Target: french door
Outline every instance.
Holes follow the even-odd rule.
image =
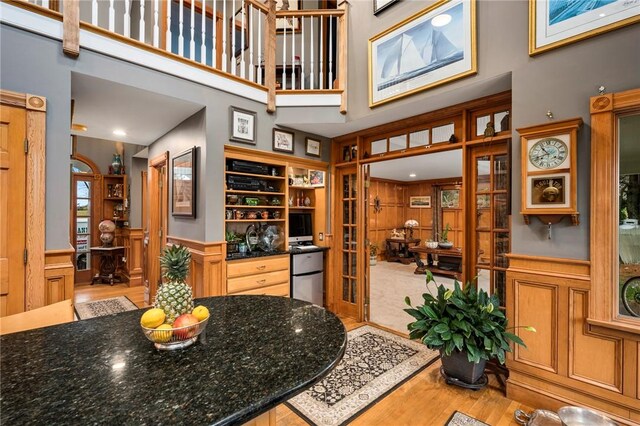
[[[95,217],[92,213],[94,210],[94,184],[95,180],[93,174],[74,173],[72,180],[72,243],[75,249],[75,281],[76,285],[86,284],[90,282],[92,277],[92,262],[90,249],[93,239],[93,231],[98,225],[95,221]]]
[[[505,307],[506,271],[508,264],[508,259],[506,255],[510,250],[510,195],[509,191],[510,173],[508,142],[497,145],[471,149],[471,172],[470,179],[472,188],[470,194],[472,208],[471,215],[471,220],[473,224],[471,242],[471,267],[470,276],[477,276],[478,286],[493,294],[498,293],[501,307]]]

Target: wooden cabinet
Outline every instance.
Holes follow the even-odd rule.
[[[280,296],[289,296],[289,254],[274,256],[259,258],[230,261],[227,262],[227,294],[246,294],[257,295],[262,294]]]
[[[127,198],[127,182],[126,175],[103,175],[103,201],[102,220],[109,219],[115,222],[124,222],[128,221]]]

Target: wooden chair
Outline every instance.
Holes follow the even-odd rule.
[[[74,321],[74,313],[73,304],[71,298],[63,301],[32,310],[0,318],[0,335],[8,334],[37,328],[70,322]]]

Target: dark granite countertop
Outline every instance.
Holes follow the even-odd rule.
[[[211,310],[211,317],[204,335],[191,347],[176,351],[159,351],[143,335],[138,322],[144,310],[139,310],[7,335],[0,337],[0,424],[190,424],[241,424],[297,394],[325,376],[343,357],[346,344],[346,332],[340,320],[329,311],[295,299],[265,296],[227,296],[197,300]]]
[[[227,255],[226,260],[229,261],[247,259],[263,257],[283,255],[289,254],[289,251],[275,251],[271,252],[257,251],[253,251],[251,252],[247,252],[243,254],[235,253]]]

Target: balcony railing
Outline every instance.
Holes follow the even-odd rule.
[[[4,0],[8,3],[29,7],[36,11],[46,9],[48,16],[63,18],[64,24],[63,44],[68,43],[65,52],[79,55],[79,30],[83,29],[136,45],[144,44],[145,49],[190,63],[211,72],[267,91],[267,109],[274,112],[276,105],[276,95],[339,95],[341,112],[346,112],[346,94],[347,2],[343,0],[336,10],[276,10],[276,0],[148,0],[144,1],[120,0]]]

